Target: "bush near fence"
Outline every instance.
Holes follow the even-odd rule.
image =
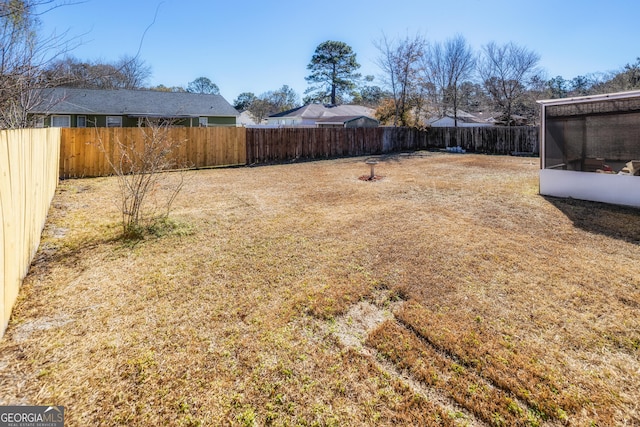
[[[60,129],[56,128],[47,129],[29,129],[0,131],[0,281],[0,336],[1,338],[7,325],[21,284],[39,245],[41,233],[51,201],[54,195],[58,180]]]

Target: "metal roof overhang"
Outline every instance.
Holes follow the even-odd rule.
[[[542,100],[537,100],[536,102],[544,106],[557,105],[562,105],[580,103],[598,101],[615,100],[620,99],[640,97],[640,90],[630,91],[613,93],[596,95],[592,95],[577,97]]]

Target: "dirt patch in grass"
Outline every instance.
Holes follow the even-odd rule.
[[[0,344],[0,404],[53,404],[66,406],[67,425],[245,425],[589,425],[640,424],[640,250],[638,210],[540,197],[537,183],[538,159],[426,153],[381,157],[375,172],[385,178],[369,182],[359,179],[370,170],[364,158],[193,172],[175,203],[173,226],[165,234],[134,242],[120,241],[115,179],[64,180],[57,191],[36,259],[22,288],[7,332]]]

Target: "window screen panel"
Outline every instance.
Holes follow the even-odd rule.
[[[620,162],[625,163],[631,160],[636,160],[640,155],[640,113],[629,113],[622,114],[586,117],[587,141],[587,155],[590,157],[599,157],[604,158],[612,162]]]
[[[66,128],[70,127],[70,116],[52,116],[51,121],[51,127],[62,127]]]

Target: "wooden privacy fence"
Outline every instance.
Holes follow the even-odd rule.
[[[479,153],[494,154],[530,153],[539,154],[539,128],[531,126],[495,127],[486,127],[430,128],[427,132],[427,145],[441,148],[453,146],[460,146],[466,150]]]
[[[388,153],[392,152],[431,149],[440,149],[459,146],[470,152],[490,154],[512,154],[516,152],[524,152],[539,154],[539,128],[530,126],[514,127],[435,127],[424,130],[409,128],[384,128],[382,147],[383,152]]]
[[[431,128],[424,130],[409,128],[392,128],[287,128],[267,129],[253,128],[247,129],[247,163],[252,164],[307,159],[368,155],[406,151],[445,148],[451,146],[460,146],[470,152],[494,154],[510,154],[514,152],[526,152],[538,154],[538,136],[539,132],[537,127],[471,127],[449,128]]]
[[[385,129],[383,128],[248,128],[246,140],[247,146],[247,164],[267,163],[303,159],[328,158],[382,153],[382,139]]]
[[[60,145],[60,178],[107,176],[113,174],[111,163],[116,164],[120,163],[122,152],[121,147],[141,147],[153,128],[140,128],[68,128],[62,129]],[[216,128],[172,128],[166,129],[168,139],[175,149],[172,155],[176,165],[188,168],[241,165],[246,164],[246,133],[244,128],[226,127]]]
[[[220,127],[216,128],[168,128],[168,138],[176,143],[175,163],[181,167],[196,168],[281,162],[302,159],[314,159],[368,155],[459,146],[470,152],[497,154],[509,154],[515,152],[538,153],[538,127],[475,127],[415,129],[408,128],[243,128]],[[141,146],[149,128],[62,128],[61,139],[60,178],[104,176],[113,174],[109,160],[115,164],[119,162],[120,146]]]
[[[12,307],[17,297],[19,289],[39,245],[41,232],[45,224],[46,216],[58,182],[60,128],[47,129],[31,129],[0,131],[0,281],[0,338],[3,335],[9,320]]]

